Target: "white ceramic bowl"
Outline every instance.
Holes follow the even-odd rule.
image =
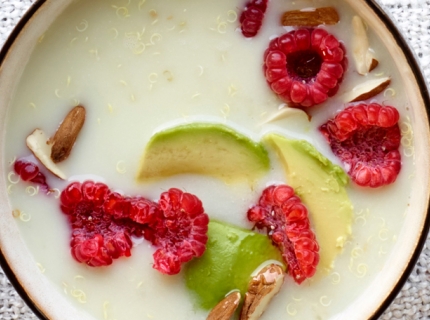
[[[426,84],[415,57],[388,15],[372,0],[348,0],[349,4],[365,19],[370,28],[374,30],[384,44],[391,52],[397,67],[403,76],[404,89],[408,94],[411,107],[411,121],[414,129],[415,165],[417,174],[413,179],[413,191],[411,195],[408,216],[399,234],[394,248],[380,273],[367,289],[342,315],[344,319],[377,319],[392,301],[403,285],[417,260],[425,241],[430,224],[428,213],[430,190],[430,165],[429,161],[430,141],[428,115],[430,104]],[[4,172],[0,177],[0,257],[1,264],[7,275],[17,290],[37,315],[43,319],[61,320],[74,319],[87,319],[81,312],[73,307],[61,294],[54,290],[44,276],[38,270],[28,249],[21,236],[11,212],[8,198],[6,178]],[[1,148],[4,149],[4,126],[7,112],[13,93],[33,49],[39,38],[73,0],[37,0],[17,25],[0,52],[0,114],[2,133]]]

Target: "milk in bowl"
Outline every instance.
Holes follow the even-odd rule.
[[[333,319],[351,315],[350,307],[359,303],[389,265],[411,211],[412,187],[416,179],[414,121],[416,117],[400,69],[377,32],[345,1],[225,1],[80,0],[71,2],[46,31],[40,34],[8,106],[3,157],[5,179],[12,216],[38,270],[54,293],[84,317],[94,319],[205,319],[216,303],[232,291],[242,291],[234,317],[239,319],[248,283],[268,262],[281,266],[284,278],[278,292],[265,309],[260,319]],[[65,135],[73,135],[69,155],[48,165],[40,158],[52,148],[55,132],[67,132],[57,139],[64,148]],[[357,159],[376,155],[375,145],[384,144],[381,154],[397,143],[390,158],[365,160],[380,168],[377,175],[354,169]],[[368,151],[338,139],[340,130],[353,131],[366,126],[382,127],[389,122],[388,128],[356,135],[360,147],[368,140]],[[288,222],[293,211],[267,194],[280,188],[302,208],[300,222]],[[98,193],[92,189],[94,209],[83,206],[80,196],[71,196],[87,182],[103,189],[103,199],[96,205]],[[66,114],[78,106],[86,113],[67,121]],[[307,236],[292,237],[286,230],[301,232],[304,223]],[[28,141],[29,134],[44,132],[43,140]],[[101,250],[90,247],[89,239],[100,239]],[[371,121],[373,109],[387,116]],[[346,118],[364,114],[367,120],[338,120]],[[237,279],[244,288],[228,284],[226,279]],[[267,215],[257,222],[254,209]],[[36,169],[47,181],[34,178]],[[183,209],[174,209],[178,200]],[[113,207],[119,202],[126,207]]]

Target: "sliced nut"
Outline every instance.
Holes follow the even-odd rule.
[[[237,308],[239,304],[241,296],[239,291],[234,291],[229,294],[212,309],[207,318],[207,320],[230,320]]]
[[[77,106],[72,109],[67,115],[56,132],[54,136],[50,139],[49,143],[52,144],[51,159],[56,163],[60,162],[68,158],[76,140],[79,133],[84,123],[85,119],[85,108],[82,106]]]
[[[369,72],[373,71],[379,64],[379,61],[374,58],[373,57],[370,65]],[[373,56],[373,53],[372,54]]]
[[[346,95],[345,102],[354,102],[366,100],[371,98],[375,96],[383,91],[390,85],[391,81],[390,77],[383,77],[385,78],[380,78],[369,80],[365,82],[354,87],[351,92]]]
[[[363,22],[361,18],[355,15],[352,20],[352,27],[353,31],[352,46],[353,50],[352,55],[353,55],[357,71],[360,75],[365,75],[371,71],[376,68],[379,63],[375,58],[373,53],[370,48],[368,39],[366,29]]]
[[[283,14],[281,22],[282,26],[316,26],[324,24],[329,25],[333,25],[338,23],[340,19],[338,13],[335,8],[331,7],[324,7],[322,8],[314,8],[306,10],[298,10],[288,11]]]
[[[241,311],[240,320],[256,320],[263,314],[272,298],[278,293],[283,283],[284,277],[284,273],[281,266],[274,264],[270,264],[262,269],[250,282],[248,288],[248,292],[246,293],[244,303]]]
[[[287,107],[283,107],[280,109],[275,113],[269,116],[266,120],[261,123],[261,125],[273,122],[279,120],[291,117],[297,117],[295,118],[301,117],[305,118],[308,121],[310,121],[310,118],[308,114],[304,111],[300,109],[296,108]]]
[[[52,160],[50,156],[51,152],[51,146],[47,142],[48,138],[43,131],[39,129],[35,129],[26,139],[27,147],[31,150],[34,155],[50,172],[59,178],[65,180],[66,176],[58,167]]]

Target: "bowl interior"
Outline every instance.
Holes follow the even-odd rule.
[[[0,228],[0,244],[3,267],[14,284],[39,315],[51,319],[92,319],[95,314],[101,315],[107,310],[110,300],[98,301],[99,307],[92,306],[88,308],[77,299],[69,296],[78,290],[79,276],[86,278],[93,277],[91,281],[98,285],[110,277],[120,283],[123,276],[119,273],[129,268],[124,260],[114,264],[109,271],[97,272],[84,267],[75,270],[75,277],[62,282],[62,263],[74,263],[67,250],[69,238],[62,235],[66,227],[53,230],[44,226],[44,219],[53,219],[66,226],[63,216],[54,217],[48,214],[35,218],[34,224],[26,224],[16,219],[12,213],[21,198],[8,194],[10,182],[8,175],[10,168],[8,157],[23,149],[19,146],[10,148],[15,131],[9,123],[19,117],[10,109],[21,103],[38,105],[47,102],[43,99],[31,101],[27,99],[26,93],[20,94],[21,89],[35,85],[30,75],[41,80],[46,72],[47,83],[64,82],[49,93],[42,93],[47,88],[40,85],[41,96],[50,96],[63,104],[69,104],[80,95],[84,104],[109,106],[115,110],[116,105],[127,99],[124,104],[131,107],[145,104],[145,95],[138,92],[157,90],[152,74],[139,77],[134,70],[138,70],[140,54],[124,55],[121,61],[112,60],[111,71],[106,72],[102,64],[105,52],[96,45],[98,32],[107,42],[105,49],[111,48],[114,52],[119,45],[126,47],[130,54],[129,35],[123,30],[118,31],[114,25],[110,26],[111,21],[104,21],[103,27],[97,28],[91,14],[101,2],[96,0],[91,4],[69,0],[55,1],[37,1],[35,5],[19,24],[5,45],[0,55],[0,114],[2,133],[1,148],[6,151],[2,161],[3,173],[0,177],[0,213],[2,217]],[[428,211],[430,166],[427,154],[430,147],[428,116],[429,97],[423,94],[428,90],[412,53],[387,17],[373,1],[358,1],[348,0],[350,8],[344,10],[349,18],[352,12],[358,13],[372,31],[370,40],[376,47],[376,53],[389,54],[392,66],[396,69],[389,73],[384,64],[385,56],[381,56],[382,71],[390,74],[394,86],[399,92],[399,98],[388,97],[380,101],[389,104],[399,101],[402,121],[408,122],[413,129],[412,141],[413,154],[405,160],[405,165],[397,184],[383,191],[372,194],[373,191],[358,191],[359,195],[352,197],[355,202],[352,237],[343,254],[351,255],[351,259],[347,258],[337,264],[347,269],[352,267],[357,283],[364,277],[366,286],[357,290],[353,303],[347,302],[348,307],[338,307],[331,318],[348,319],[359,319],[377,317],[390,302],[400,288],[414,264],[424,243],[429,226]],[[98,123],[109,123],[112,133],[109,139],[98,136],[89,137],[80,145],[76,145],[77,150],[72,157],[80,164],[67,164],[76,171],[70,180],[83,178],[78,174],[87,174],[97,172],[99,157],[90,157],[86,164],[88,169],[83,169],[85,161],[76,160],[79,154],[85,154],[85,150],[97,149],[97,139],[111,142],[111,151],[102,153],[103,159],[113,158],[112,166],[118,165],[122,158],[116,156],[134,147],[132,154],[125,158],[130,169],[138,166],[138,160],[146,142],[133,132],[122,132],[115,128],[115,121],[124,121],[119,110],[115,119],[109,118],[108,112],[102,116],[89,113],[89,119],[94,120],[90,128],[96,127]],[[129,13],[133,20],[133,12],[146,22],[142,29],[130,30],[128,33],[153,31],[152,36],[148,34],[148,50],[157,43],[159,31],[155,29],[158,23],[164,22],[166,26],[172,20],[176,23],[168,26],[193,32],[193,26],[183,25],[181,18],[165,16],[160,11],[159,22],[151,13],[157,12],[142,1],[123,1],[122,4],[113,1],[101,9],[102,14],[111,10],[118,20],[114,22],[120,25]],[[86,71],[74,73],[73,68],[60,70],[63,74],[56,76],[57,70],[45,63],[51,46],[53,52],[62,52],[69,55],[64,60],[73,59],[73,45],[80,42],[86,53],[93,60],[83,60],[81,67]],[[235,73],[245,73],[248,67],[246,63],[259,63],[262,52],[258,52],[257,57],[237,57],[230,51],[231,43],[220,38],[216,43],[220,60],[231,58],[238,63],[237,70],[228,75],[230,81],[235,81]],[[59,123],[63,114],[59,111],[48,116],[29,116],[31,110],[23,118],[23,122],[28,123],[29,129],[16,129],[17,137],[13,142],[21,143],[27,134],[40,125],[46,127],[52,126],[52,119]],[[188,46],[183,63],[192,63],[186,59],[199,61],[199,57],[192,54],[194,49],[200,52],[205,51],[193,43],[180,42],[181,32],[174,37],[163,36],[163,41],[169,39],[177,48],[177,55],[180,56],[184,47]],[[154,120],[155,126],[149,126],[145,134],[149,135],[167,121],[170,124],[182,117],[180,113],[162,118],[170,109],[139,111],[144,115],[146,111]],[[151,249],[140,246],[133,255],[134,262],[133,267],[137,265],[145,265],[146,271],[151,272],[151,267],[146,259],[151,256]],[[200,92],[191,90],[188,94],[191,98],[186,121],[199,119],[198,102]],[[391,223],[389,209],[396,205],[388,204],[396,194],[403,194],[398,201],[405,207],[394,214],[403,216]],[[85,83],[96,72],[99,83],[104,79],[109,79],[114,69],[120,75],[115,79],[116,87],[108,80],[106,85]],[[56,246],[65,246],[64,252],[58,256],[47,253],[35,253],[40,246],[48,251],[51,244],[56,242]],[[174,90],[165,94],[166,104],[182,103],[180,98],[173,93],[187,88],[179,85]],[[154,279],[164,286],[176,289],[182,285],[181,281],[166,280],[157,274],[153,274]],[[383,257],[383,261],[371,266],[359,259],[368,252],[372,252],[377,257]],[[216,73],[208,64],[204,74],[195,62],[195,73],[213,76],[212,83],[217,83]],[[128,181],[134,177],[134,172],[129,173],[115,178],[121,188],[126,188]],[[75,76],[71,77],[71,87],[67,85],[67,72],[80,74],[83,84],[73,88]],[[260,88],[241,88],[248,96],[243,100],[252,106],[252,93],[260,93]],[[322,139],[313,141],[331,161],[338,161],[330,154]],[[103,98],[111,91],[116,90],[124,94],[121,99],[109,101]],[[344,93],[353,87],[358,76],[350,75],[352,80],[346,79]],[[133,302],[137,303],[141,299],[145,299],[145,291],[135,290]],[[327,295],[321,291],[312,294],[319,299],[320,305],[325,305]],[[33,241],[29,238],[35,228],[40,233],[50,234]],[[162,66],[157,69],[155,63],[153,69],[159,80],[167,69]],[[163,294],[174,299],[174,294],[156,287],[151,287],[158,294]],[[224,121],[229,124],[240,121],[241,115],[233,113],[232,117]],[[327,115],[316,112],[312,121],[321,123]],[[130,192],[148,191],[149,187],[138,186],[131,187]],[[131,75],[146,85],[138,85],[127,80],[126,76]],[[244,133],[258,139],[258,135],[245,125]],[[80,14],[79,4],[86,7],[89,13],[88,17]],[[368,206],[375,211],[381,211],[373,216],[364,214]],[[108,280],[104,286],[100,285],[98,290],[112,291]],[[233,22],[229,22],[230,15],[226,14],[226,26],[234,31]],[[51,26],[55,26],[64,36],[61,42]],[[340,106],[334,104],[327,106],[333,115]],[[293,299],[295,294],[306,294],[300,287],[294,287]],[[213,113],[208,119],[219,123],[223,114],[217,118]],[[57,48],[57,44],[67,44],[71,47],[62,51]],[[212,188],[206,181],[200,181],[199,188]],[[52,54],[53,65],[58,66],[58,54]],[[49,210],[58,211],[56,202],[48,205]],[[266,126],[261,132],[273,131],[274,126]],[[306,131],[298,129],[298,137],[306,136]],[[336,6],[336,1],[326,0],[324,4]],[[172,53],[172,48],[167,46],[159,50]],[[214,4],[208,4],[207,11],[216,10]],[[225,1],[218,5],[227,8],[232,6]],[[298,125],[288,120],[293,132]],[[265,85],[264,77],[255,83]],[[168,188],[168,185],[158,184],[156,188]],[[191,11],[190,1],[186,1],[187,9]],[[278,103],[276,97],[270,103],[274,105]],[[173,178],[167,184],[180,181]],[[327,277],[332,280],[337,277],[332,274]],[[167,312],[173,312],[170,306],[165,308]],[[138,118],[130,126],[139,124]],[[222,36],[223,24],[218,36]],[[121,72],[125,67],[130,72]],[[244,46],[252,47],[248,41]],[[62,99],[63,95],[68,95],[68,99]],[[157,305],[158,309],[163,309],[162,305]],[[341,31],[332,30],[341,35]],[[362,235],[369,231],[369,236]],[[157,55],[154,48],[153,57]],[[350,69],[353,62],[350,58]],[[204,25],[204,21],[196,20]],[[143,279],[134,280],[138,283]],[[160,46],[165,44],[160,40]],[[65,91],[73,87],[72,91]],[[193,188],[192,184],[186,186]],[[239,63],[243,59],[243,64]]]

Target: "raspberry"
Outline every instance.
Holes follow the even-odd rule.
[[[284,101],[292,107],[305,108],[314,106],[325,101],[330,97],[337,93],[347,67],[346,51],[343,45],[331,34],[321,28],[309,29],[303,29],[294,30],[272,40],[264,55],[264,71],[266,79],[272,90]]]
[[[295,194],[293,189],[287,185],[269,186],[264,190],[259,200],[258,204],[250,208],[247,214],[248,218],[251,222],[255,222],[255,227],[260,230],[266,229],[269,237],[275,246],[279,248],[285,261],[287,262],[289,271],[295,281],[300,284],[307,278],[311,277],[315,274],[317,266],[319,262],[319,247],[314,234],[310,229],[307,209]]]
[[[162,273],[171,275],[179,273],[181,268],[181,264],[191,260],[192,258],[201,256],[205,251],[208,238],[207,235],[209,219],[207,214],[205,214],[201,201],[195,196],[189,193],[185,193],[178,189],[173,188],[161,194],[159,202],[159,209],[161,210],[156,212],[156,218],[153,222],[149,224],[149,228],[145,233],[145,238],[150,241],[156,246],[160,247],[153,255],[155,263],[153,267]]]
[[[129,215],[130,219],[138,223],[143,224],[149,224],[155,221],[156,215],[158,208],[156,204],[142,197],[136,197],[131,199],[131,206]]]
[[[350,106],[336,115],[335,118],[328,121],[324,124],[319,129],[328,141],[334,154],[343,162],[349,174],[354,182],[361,186],[368,186],[374,188],[393,183],[396,179],[401,169],[401,158],[399,150],[401,136],[398,124],[399,118],[399,113],[394,107],[388,106],[382,106],[376,103],[366,104],[362,103],[356,105]]]
[[[142,197],[124,197],[119,194],[114,192],[108,196],[104,205],[104,210],[108,213],[114,216],[116,219],[127,218],[131,219],[131,220],[140,224],[149,224],[155,220],[156,212],[158,208],[157,204],[153,202]]]
[[[46,178],[44,174],[40,172],[38,166],[34,163],[30,161],[23,159],[18,159],[14,164],[14,170],[16,174],[18,174],[23,181],[29,181],[40,185],[43,190],[48,193],[50,189],[46,181]]]
[[[61,194],[60,198],[61,202],[61,210],[67,215],[72,228],[71,252],[74,258],[79,262],[85,263],[90,266],[103,266],[110,265],[114,259],[124,256],[129,257],[131,253],[132,242],[130,236],[134,235],[142,237],[144,232],[144,226],[127,219],[106,213],[105,209],[106,201],[113,194],[105,184],[89,181],[82,183],[75,182],[66,187]]]
[[[246,4],[244,9],[241,14],[240,19],[242,34],[246,37],[254,37],[258,32],[261,27],[265,12],[267,8],[267,0],[249,0]]]
[[[82,183],[74,182],[61,192],[61,210],[68,216],[72,229],[71,251],[74,258],[79,262],[83,262],[90,266],[103,266],[110,265],[113,260],[123,256],[131,256],[131,236],[143,237],[159,248],[154,254],[154,268],[165,274],[176,274],[180,272],[181,264],[202,255],[206,248],[208,224],[209,220],[203,209],[201,201],[195,196],[176,189],[171,189],[161,195],[159,204],[139,196],[128,197],[112,191],[105,184],[88,181]]]

